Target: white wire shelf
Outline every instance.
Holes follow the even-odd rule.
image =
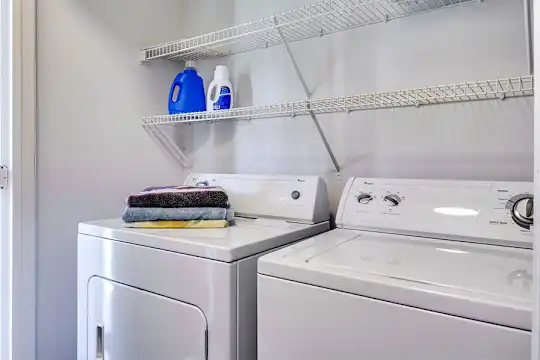
[[[242,52],[278,45],[283,43],[277,30],[279,28],[283,34],[286,41],[291,42],[319,36],[340,31],[383,22],[407,16],[483,0],[322,0],[313,4],[279,14],[191,38],[170,42],[141,50],[141,60],[146,61],[154,59],[187,60],[198,60],[226,56]]]
[[[237,108],[229,110],[209,112],[184,113],[180,114],[153,116],[143,118],[143,125],[161,125],[185,123],[189,124],[201,122],[242,119],[268,118],[306,115],[312,112],[316,114],[322,113],[345,112],[364,110],[400,107],[408,107],[448,103],[473,101],[530,96],[534,95],[533,76],[523,76],[465,83],[383,92],[370,93],[348,96],[297,101],[268,105]]]

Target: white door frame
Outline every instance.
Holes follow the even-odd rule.
[[[2,269],[6,274],[6,264],[10,261],[10,282],[3,276],[0,288],[2,299],[0,311],[1,316],[0,333],[2,335],[0,353],[1,360],[33,360],[37,357],[35,352],[36,336],[36,171],[35,153],[36,145],[36,9],[35,0],[0,0],[2,8],[2,50],[5,55],[11,46],[11,58],[3,57],[2,79],[11,81],[2,81],[2,112],[2,120],[1,124],[2,140],[1,162],[9,167],[9,180],[7,189],[2,191],[1,214],[2,218],[1,249],[10,249],[8,256],[4,250],[1,258]],[[4,134],[9,134],[9,142]]]
[[[535,289],[534,294],[533,322],[532,343],[532,360],[540,360],[540,222],[540,217],[538,214],[538,205],[540,205],[540,87],[538,77],[535,77],[534,82],[535,91],[534,100],[534,194],[535,198],[534,241],[534,273],[533,271]],[[533,16],[534,42],[534,69],[540,69],[540,15]],[[533,1],[533,14],[540,14],[540,0]]]

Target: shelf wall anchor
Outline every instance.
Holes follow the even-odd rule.
[[[279,26],[276,16],[274,14],[273,19],[275,28],[283,44],[299,80],[302,86],[306,96],[308,100],[311,100],[311,95],[303,76],[297,63],[293,55],[289,44]],[[341,173],[341,169],[337,160],[325,135],[315,114],[312,110],[309,110],[309,114],[313,121],[320,136],[338,175]]]

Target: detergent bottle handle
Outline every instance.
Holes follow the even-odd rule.
[[[208,91],[210,95],[210,99],[212,102],[216,102],[218,100],[219,96],[218,92],[217,85],[216,83],[213,83],[209,89],[208,90]]]
[[[169,102],[172,103],[176,103],[179,101],[181,89],[182,89],[182,82],[179,80],[174,79],[176,80],[172,83],[169,96]],[[175,101],[173,98],[174,94],[176,87],[178,87],[178,91],[177,96]]]

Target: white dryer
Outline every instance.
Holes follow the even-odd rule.
[[[512,182],[480,182],[370,179],[354,178],[349,180],[342,195],[336,220],[338,228],[261,257],[258,266],[258,360],[398,359],[409,360],[526,360],[530,358],[531,316],[533,299],[532,262],[533,184]]]
[[[258,257],[269,251],[328,230],[328,204],[325,184],[318,177],[192,174],[185,183],[192,185],[215,185],[224,187],[236,212],[236,224],[226,229],[123,229],[120,218],[80,224],[78,239],[78,360],[226,360],[239,359],[252,360],[256,358],[256,269]]]

